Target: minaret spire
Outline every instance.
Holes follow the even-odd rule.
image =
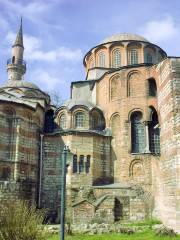
[[[17,34],[15,42],[13,46],[13,47],[18,46],[20,46],[24,48],[23,43],[23,36],[22,21],[22,16],[21,18],[19,30]]]
[[[22,18],[21,18],[19,30],[18,30],[16,38],[14,43],[12,47],[12,58],[9,59],[7,63],[8,80],[13,80],[17,81],[18,80],[22,80],[22,78],[26,71],[26,65],[24,60],[23,59],[24,48],[23,43],[23,35],[22,22]]]

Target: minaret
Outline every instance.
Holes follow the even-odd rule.
[[[22,80],[22,78],[26,71],[26,64],[24,60],[23,59],[24,46],[23,45],[23,38],[22,21],[22,17],[21,20],[19,31],[18,31],[14,45],[12,47],[12,58],[10,58],[7,62],[7,68],[8,76],[8,80],[16,81],[18,80]]]

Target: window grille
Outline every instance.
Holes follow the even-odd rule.
[[[84,171],[84,155],[80,155],[79,164],[79,173],[85,172]]]
[[[130,51],[130,61],[132,65],[134,64],[138,64],[138,55],[137,50],[134,49]]]
[[[65,114],[63,114],[60,116],[59,125],[60,123],[60,128],[64,129],[65,127],[66,129],[66,118]]]
[[[113,67],[116,68],[120,67],[121,63],[121,57],[120,52],[117,48],[113,53]]]
[[[104,52],[100,52],[102,53],[99,53],[99,67],[105,67],[105,56]]]
[[[145,148],[145,132],[144,125],[142,122],[141,124],[142,114],[141,112],[136,112],[132,114],[131,119],[131,134],[132,148],[132,152],[135,153],[143,153]]]
[[[150,144],[149,148],[151,152],[156,154],[160,154],[160,132],[158,118],[156,111],[154,111],[152,115],[152,120],[150,124],[149,125],[149,144]]]
[[[149,53],[147,55],[147,63],[153,63],[152,55]]]
[[[76,112],[75,119],[75,126],[76,128],[80,127],[84,127],[85,125],[85,116],[83,112],[78,112],[77,114]]]

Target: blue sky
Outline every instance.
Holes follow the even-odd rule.
[[[163,0],[153,0],[149,1],[141,0],[51,0],[38,0],[34,1],[28,0],[0,0],[0,81],[0,85],[7,81],[6,66],[6,60],[11,57],[11,47],[15,39],[21,16],[23,17],[24,42],[25,48],[25,59],[27,62],[27,72],[25,76],[25,80],[30,81],[36,84],[43,90],[51,93],[56,92],[64,99],[69,98],[70,88],[70,82],[77,81],[85,79],[85,73],[82,62],[83,57],[88,50],[99,43],[105,38],[114,34],[126,32],[139,34],[156,44],[160,46],[171,56],[180,56],[180,1],[176,0],[167,1]]]

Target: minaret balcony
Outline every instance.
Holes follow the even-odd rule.
[[[20,65],[24,65],[22,66],[26,67],[26,61],[22,60],[24,59],[19,59],[15,58],[17,59],[9,58],[7,61],[7,65],[11,64]]]

